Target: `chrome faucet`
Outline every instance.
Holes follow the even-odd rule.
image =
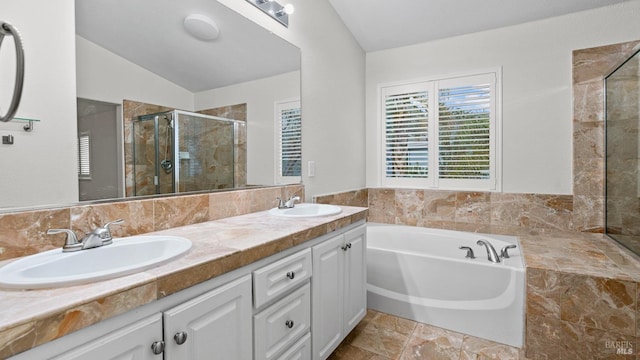
[[[111,225],[124,223],[124,220],[120,219],[108,223],[103,226],[96,229],[87,234],[80,240],[78,240],[76,235],[72,230],[66,229],[48,229],[47,234],[67,233],[65,245],[63,247],[63,252],[69,252],[89,249],[111,244],[113,240],[109,227]]]
[[[295,205],[295,201],[300,202],[301,200],[299,196],[291,195],[287,201],[284,201],[282,198],[278,197],[276,199],[278,202],[278,209],[286,209],[293,208]]]
[[[488,241],[482,240],[477,240],[477,245],[485,247],[487,252],[488,260],[491,262],[496,263],[500,263],[501,261],[499,256],[495,249]]]

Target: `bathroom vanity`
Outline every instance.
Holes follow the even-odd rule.
[[[172,262],[142,273],[86,285],[55,289],[30,291],[1,291],[0,304],[6,309],[14,305],[16,316],[10,319],[7,314],[0,313],[1,343],[17,342],[14,347],[5,345],[5,349],[19,349],[20,342],[31,336],[34,347],[11,358],[15,360],[28,359],[199,359],[214,356],[223,359],[326,359],[366,313],[365,270],[366,235],[364,223],[366,208],[342,207],[342,213],[333,216],[298,219],[280,218],[261,212],[162,231],[156,234],[181,236],[191,240],[194,246],[186,255]],[[38,339],[33,331],[50,334],[69,333],[56,339]],[[111,302],[114,307],[98,315],[91,312]],[[93,324],[81,325],[77,318],[96,317]],[[34,322],[44,324],[24,332]],[[68,331],[67,327],[82,327],[77,332]],[[78,302],[69,301],[75,296],[82,297]]]

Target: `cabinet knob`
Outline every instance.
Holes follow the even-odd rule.
[[[289,329],[293,328],[294,324],[294,321],[292,320],[287,320],[285,323],[285,324]]]
[[[185,343],[187,339],[187,333],[185,332],[179,332],[175,334],[174,337],[175,342],[179,345],[181,345]]]
[[[163,353],[165,344],[164,341],[156,341],[151,344],[151,349],[153,353],[153,354],[158,355]]]
[[[351,243],[348,243],[344,245],[340,248],[344,251],[346,251],[351,248]]]
[[[290,279],[294,279],[295,275],[295,274],[292,270],[291,272],[287,272],[286,276]]]
[[[350,243],[348,243],[347,246],[350,250],[352,246],[352,244]]]

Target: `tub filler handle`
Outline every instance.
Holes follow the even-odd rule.
[[[475,259],[475,256],[472,248],[470,247],[464,246],[460,246],[459,249],[462,250],[466,250],[467,252],[465,258],[474,259]]]
[[[506,246],[501,249],[500,256],[503,258],[510,258],[508,251],[510,249],[514,249],[518,246],[511,244],[513,245],[510,245]]]

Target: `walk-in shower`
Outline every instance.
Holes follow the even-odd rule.
[[[640,253],[640,49],[636,48],[632,56],[630,57],[605,78],[606,116],[606,184],[605,188],[606,210],[606,234],[639,255]]]
[[[133,121],[133,183],[135,196],[181,192],[232,188],[246,186],[246,125],[244,121],[240,121],[178,110],[140,116]]]

